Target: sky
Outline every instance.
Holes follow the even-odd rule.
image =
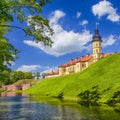
[[[43,7],[43,13],[40,15],[49,20],[51,28],[53,28],[54,32],[54,34],[51,39],[54,43],[52,47],[48,47],[44,46],[40,43],[36,43],[30,37],[26,37],[23,31],[15,29],[14,29],[8,34],[7,35],[10,41],[10,43],[14,45],[20,52],[18,55],[20,57],[12,64],[11,68],[14,70],[28,72],[46,72],[54,70],[57,70],[58,66],[78,57],[83,56],[84,56],[88,53],[92,54],[92,47],[91,45],[92,37],[96,28],[96,22],[99,22],[98,29],[103,41],[102,46],[103,53],[114,52],[120,52],[120,1],[118,0],[52,0],[52,2],[48,4]],[[24,24],[20,24],[17,20],[11,25],[24,26]]]

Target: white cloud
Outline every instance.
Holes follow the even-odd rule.
[[[24,43],[30,46],[36,47],[42,50],[46,53],[51,55],[58,56],[74,52],[80,52],[85,49],[86,49],[85,45],[90,41],[91,41],[91,36],[93,35],[91,35],[89,30],[85,30],[80,33],[81,32],[77,33],[73,31],[74,30],[68,31],[64,30],[60,24],[58,23],[60,19],[64,17],[65,15],[65,13],[63,11],[57,10],[54,12],[53,12],[51,17],[50,18],[50,24],[54,31],[55,32],[53,36],[52,35],[52,39],[54,43],[52,47],[44,46],[43,44],[39,43],[35,43],[34,41],[28,40],[24,40]]]
[[[76,18],[78,18],[76,19],[80,18],[81,14],[81,12],[77,12]]]
[[[47,73],[53,71],[57,71],[58,70],[58,66],[54,66],[50,67],[45,67],[47,68],[40,73]]]
[[[17,71],[21,71],[28,72],[36,70],[42,67],[39,65],[23,65],[17,69]]]
[[[116,43],[117,39],[117,37],[113,35],[111,35],[105,38],[103,38],[103,47],[110,46]]]
[[[88,21],[86,20],[82,20],[84,21],[80,22],[80,26],[81,24],[83,26],[88,24]]]
[[[65,13],[63,11],[57,10],[53,12],[52,13],[50,19],[50,24],[51,26],[58,23],[59,19],[65,16]]]
[[[105,15],[107,15],[107,19],[113,22],[119,22],[120,20],[120,15],[116,13],[118,12],[115,10],[117,9],[113,8],[113,6],[109,1],[105,0],[101,1],[99,3],[92,6],[92,11],[95,16],[97,15],[99,18]]]

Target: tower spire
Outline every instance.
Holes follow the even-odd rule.
[[[98,28],[99,22],[97,20],[96,25],[96,31]]]

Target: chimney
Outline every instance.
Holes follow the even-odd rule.
[[[91,54],[87,53],[87,57],[88,56]]]

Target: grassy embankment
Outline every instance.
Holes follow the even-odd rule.
[[[80,73],[73,74],[59,77],[46,79],[41,82],[41,83],[34,86],[25,91],[28,93],[33,94],[37,94],[45,96],[52,96],[61,98],[66,99],[73,100],[77,100],[83,102],[91,103],[108,102],[109,104],[120,103],[120,53],[104,58],[93,64],[85,70]]]
[[[28,79],[22,79],[24,80],[19,80],[13,84],[15,85],[28,84],[35,85],[41,82],[40,80]]]

